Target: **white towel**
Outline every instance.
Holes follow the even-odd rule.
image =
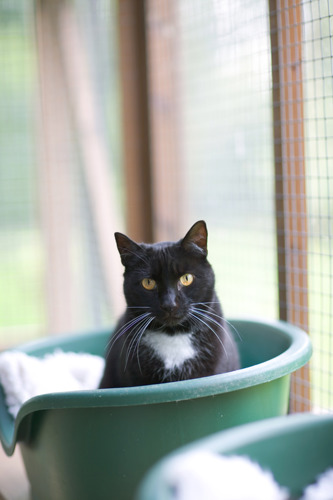
[[[304,496],[300,500],[333,500],[333,469],[331,468],[325,472],[318,477],[316,483],[307,487],[304,492]]]
[[[286,500],[288,496],[288,491],[277,484],[271,472],[264,470],[256,463],[246,457],[240,456],[232,456],[228,457],[206,451],[195,451],[175,458],[169,463],[166,473],[166,479],[169,490],[174,491],[174,500],[200,500],[204,499],[215,500]]]
[[[180,455],[169,462],[166,471],[166,480],[169,491],[173,491],[173,500],[200,500],[204,499],[215,500],[286,500],[290,498],[288,489],[279,485],[276,481],[271,471],[262,469],[260,465],[245,456],[222,456],[216,453],[200,450]],[[333,500],[333,467],[319,476],[316,483],[305,488],[301,500]]]
[[[59,349],[43,358],[33,357],[19,351],[7,351],[0,354],[0,382],[3,387],[9,412],[15,417],[23,403],[27,400],[35,396],[48,393],[78,390],[90,390],[97,389],[103,373],[105,362],[102,357],[84,353],[63,352]]]

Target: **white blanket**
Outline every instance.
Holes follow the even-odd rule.
[[[194,451],[177,457],[169,463],[166,472],[166,480],[169,491],[175,491],[175,500],[279,500],[285,500],[289,498],[287,490],[278,485],[270,471],[265,471],[256,463],[246,457],[238,456],[232,456],[228,457],[207,451]]]
[[[264,470],[255,462],[244,456],[223,456],[207,451],[200,450],[186,453],[175,458],[169,462],[165,477],[169,491],[175,491],[173,498],[177,500],[200,500],[204,499],[215,500],[286,500],[291,498],[287,488],[280,486],[275,480],[272,473],[268,470]],[[333,469],[329,469],[318,477],[316,483],[305,488],[301,500],[333,500]]]
[[[23,402],[35,396],[48,393],[78,390],[90,390],[97,389],[103,373],[105,361],[102,357],[84,353],[63,352],[58,350],[53,353],[47,355],[43,358],[39,358],[31,356],[19,351],[7,351],[0,354],[0,382],[4,389],[7,405],[10,412],[15,418]]]
[[[245,456],[222,456],[214,452],[200,450],[186,453],[177,457],[170,461],[167,467],[165,479],[169,490],[175,492],[174,500],[200,500],[204,499],[215,500],[286,500],[291,498],[287,488],[279,486],[270,470],[263,470],[260,465]],[[333,469],[329,469],[319,476],[316,483],[305,488],[301,500],[333,500]]]

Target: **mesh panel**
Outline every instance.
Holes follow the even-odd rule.
[[[39,0],[35,2],[0,2],[0,59],[1,63],[0,84],[0,348],[40,335],[108,325],[115,312],[118,294],[113,293],[113,284],[121,281],[121,268],[118,257],[115,264],[108,267],[114,247],[113,232],[121,228],[124,198],[121,165],[121,146],[117,48],[116,16],[115,5],[105,1],[91,2],[87,1],[77,2]]]
[[[293,376],[291,410],[298,411],[313,408],[329,409],[331,405],[330,369],[332,342],[332,173],[329,168],[332,158],[332,10],[327,0],[306,2],[290,1],[192,1],[168,2],[160,0],[154,2],[155,23],[148,22],[148,32],[159,29],[163,50],[155,44],[151,49],[150,74],[161,80],[172,77],[175,95],[163,102],[165,115],[169,110],[168,104],[177,107],[178,122],[174,124],[172,133],[179,138],[181,153],[178,157],[182,199],[182,207],[173,226],[187,227],[198,219],[207,219],[210,239],[210,258],[217,276],[217,288],[227,316],[246,315],[285,319],[310,332],[315,348],[311,371],[306,367]],[[174,159],[174,151],[167,140],[164,134],[163,158],[155,156],[155,169],[162,169]],[[154,100],[154,77],[151,81],[151,114],[156,117],[156,108],[162,102]],[[178,206],[179,187],[175,186],[173,208],[159,207],[159,211],[170,210]]]
[[[329,0],[270,0],[146,0],[146,28],[147,52],[147,89],[150,130],[149,143],[141,146],[151,154],[152,166],[145,178],[152,184],[153,230],[156,239],[179,239],[197,219],[206,219],[209,232],[209,258],[216,272],[218,292],[227,316],[281,317],[309,331],[314,345],[313,363],[293,376],[292,411],[314,408],[318,412],[332,409],[333,297],[332,231],[333,153],[332,5]],[[114,247],[112,231],[122,229],[126,202],[129,220],[144,208],[125,197],[122,168],[122,144],[119,93],[119,75],[129,61],[118,67],[117,2],[36,0],[36,9],[29,3],[0,2],[1,43],[0,108],[1,181],[0,186],[0,314],[1,344],[13,343],[20,338],[8,335],[9,329],[24,330],[24,336],[47,330],[53,312],[60,322],[54,331],[66,327],[67,310],[74,314],[67,324],[71,330],[82,326],[107,324],[116,309],[121,287],[113,271],[119,257],[108,252]],[[130,31],[136,21],[133,15],[121,25]],[[135,168],[135,157],[132,153],[132,173],[139,178],[144,172]],[[131,12],[131,1],[127,1],[122,13]],[[126,91],[123,87],[123,103],[128,104]],[[146,83],[141,67],[141,85]],[[50,289],[45,294],[45,276]],[[122,43],[129,43],[123,31]],[[138,199],[145,200],[144,188]]]
[[[1,67],[0,78],[0,330],[0,346],[8,342],[14,342],[20,338],[20,330],[22,326],[29,334],[36,334],[42,327],[44,320],[42,306],[40,302],[42,269],[41,262],[41,248],[38,230],[37,197],[36,174],[36,145],[34,139],[36,124],[34,109],[37,84],[36,57],[33,27],[33,14],[30,2],[0,2],[0,63]]]
[[[332,169],[333,151],[333,85],[332,75],[333,47],[332,43],[333,31],[333,11],[331,2],[322,0],[313,2],[303,2],[303,46],[304,110],[306,181],[308,212],[308,264],[309,302],[309,328],[314,346],[311,375],[312,397],[314,408],[324,410],[333,409],[332,361],[333,337],[333,233],[332,217],[333,211],[333,173]]]

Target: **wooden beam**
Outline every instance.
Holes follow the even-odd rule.
[[[150,134],[148,100],[147,59],[146,36],[146,16],[144,0],[118,0],[119,28],[119,45],[122,97],[123,131],[123,144],[124,168],[126,181],[127,213],[127,231],[130,237],[138,241],[153,241],[152,200]]]
[[[147,41],[149,68],[148,74],[149,82],[149,105],[152,143],[151,148],[152,159],[153,209],[153,220],[155,237],[158,241],[178,239],[184,229],[185,198],[186,190],[183,178],[184,170],[182,163],[181,132],[181,115],[180,110],[181,94],[179,61],[180,45],[178,23],[177,3],[166,0],[147,0]]]
[[[305,175],[304,131],[302,71],[302,9],[301,0],[269,0],[272,64],[273,97],[274,139],[276,216],[279,289],[279,317],[308,331],[307,219]],[[309,368],[305,367],[293,376],[292,384],[291,411],[305,411],[310,410]]]

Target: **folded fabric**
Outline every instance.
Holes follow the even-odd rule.
[[[41,358],[30,356],[25,353],[13,350],[0,353],[0,382],[3,387],[9,412],[15,417],[23,403],[27,400],[35,396],[48,393],[78,390],[90,390],[97,389],[103,373],[105,361],[102,357],[84,353],[65,352],[58,350]]]

